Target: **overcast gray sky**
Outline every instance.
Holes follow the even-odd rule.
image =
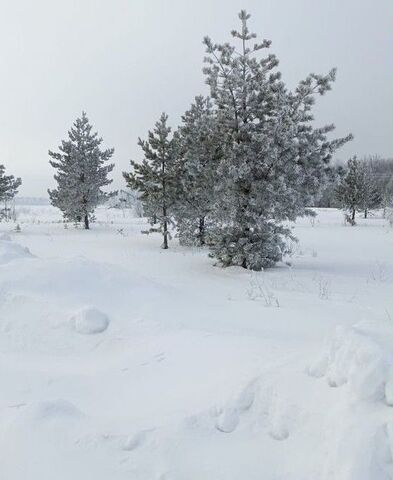
[[[163,110],[169,114],[171,125],[176,126],[195,95],[207,92],[201,70],[204,51],[201,38],[207,34],[217,41],[230,40],[229,31],[237,26],[237,12],[244,7],[252,14],[250,26],[259,36],[272,40],[272,51],[280,58],[280,70],[290,88],[310,72],[324,73],[334,66],[338,67],[338,76],[332,92],[320,100],[316,112],[318,123],[336,123],[336,135],[355,134],[355,139],[338,153],[338,158],[346,158],[355,153],[359,155],[374,154],[393,157],[393,0],[145,0],[0,0],[0,162],[6,165],[8,172],[23,177],[22,195],[45,196],[47,188],[53,186],[53,172],[48,163],[47,148],[55,149],[75,118],[84,110],[108,146],[115,146],[114,188],[123,187],[121,172],[129,167],[129,160],[141,158],[137,143],[138,136],[144,137]]]

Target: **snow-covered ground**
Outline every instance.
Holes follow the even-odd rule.
[[[319,210],[315,223],[303,218],[293,228],[299,239],[290,264],[257,274],[237,268],[215,268],[205,251],[181,247],[173,240],[169,251],[161,251],[159,235],[141,235],[145,222],[126,211],[100,208],[91,232],[64,226],[58,211],[48,206],[17,206],[21,231],[14,232],[15,224],[0,223],[0,480],[323,480],[385,480],[393,478],[393,372],[393,230],[381,218],[371,218],[354,227],[343,226],[342,214],[335,210]]]

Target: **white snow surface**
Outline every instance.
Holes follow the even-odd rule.
[[[91,231],[65,227],[57,210],[48,206],[18,206],[20,233],[12,223],[0,223],[0,479],[11,480],[236,480],[382,480],[393,479],[393,229],[377,215],[352,228],[344,225],[341,213],[333,209],[318,209],[316,221],[300,220],[292,226],[299,239],[290,262],[264,272],[251,273],[240,268],[217,268],[204,250],[180,247],[174,240],[169,251],[160,250],[160,236],[140,234],[146,227],[143,219],[133,217],[132,212],[100,208]]]
[[[10,236],[6,234],[0,235],[0,265],[2,265],[18,259],[28,258],[32,256],[28,248],[22,246],[17,243],[12,242]]]

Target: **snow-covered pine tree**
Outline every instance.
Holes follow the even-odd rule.
[[[211,216],[215,200],[215,187],[218,181],[217,176],[217,168],[221,155],[221,148],[217,130],[216,116],[210,99],[198,95],[190,108],[182,117],[182,123],[175,135],[176,151],[176,175],[178,191],[174,211],[174,215],[178,231],[179,238],[181,243],[191,245],[204,245],[212,221]]]
[[[22,182],[20,178],[16,178],[12,175],[6,175],[4,165],[0,165],[0,200],[4,205],[1,216],[6,219],[10,219],[10,210],[8,206],[8,202],[9,202],[14,198],[18,191],[18,189]]]
[[[92,127],[84,111],[81,117],[76,120],[68,133],[68,140],[63,140],[59,148],[59,152],[48,151],[51,158],[50,163],[57,171],[54,177],[58,184],[56,189],[48,190],[51,203],[62,211],[65,218],[69,220],[78,222],[83,221],[85,229],[89,229],[89,221],[97,205],[108,196],[102,189],[113,181],[107,176],[114,169],[114,164],[106,164],[115,152],[113,148],[102,150],[100,147],[103,140],[96,133],[92,133]]]
[[[5,175],[5,166],[0,164],[0,201],[5,201],[13,199],[17,193],[18,189],[22,182],[20,178],[16,178],[12,175]]]
[[[341,207],[346,212],[346,219],[352,226],[356,224],[356,212],[362,210],[364,206],[363,196],[364,192],[364,169],[362,163],[355,157],[348,160],[347,167],[347,171],[337,188],[336,193],[337,199]]]
[[[336,190],[342,179],[345,174],[345,168],[341,165],[333,165],[330,170],[324,183],[320,191],[313,200],[312,204],[314,207],[327,208],[333,208],[338,206],[337,201],[336,194]]]
[[[294,92],[289,92],[280,78],[280,73],[275,71],[278,61],[274,55],[259,58],[260,52],[269,47],[271,42],[253,43],[256,35],[250,32],[247,25],[249,16],[244,10],[239,13],[241,31],[233,31],[232,36],[239,41],[240,49],[227,43],[215,45],[207,36],[204,40],[207,54],[204,72],[216,107],[223,149],[223,158],[218,169],[220,186],[216,212],[220,225],[215,236],[212,254],[223,265],[238,265],[255,270],[271,266],[281,259],[286,249],[285,239],[291,236],[291,230],[283,225],[283,221],[294,220],[299,216],[313,213],[305,207],[323,182],[326,168],[335,150],[352,137],[329,141],[326,135],[334,129],[333,125],[317,128],[312,127],[312,107],[317,94],[322,95],[330,89],[335,77],[335,70],[324,76],[312,74],[300,83]]]
[[[393,205],[393,174],[382,186],[381,191],[382,189],[381,202],[381,206],[383,210],[383,218],[387,218],[387,213],[388,209],[392,209]]]
[[[362,205],[364,213],[364,218],[367,218],[369,210],[375,209],[380,207],[382,203],[382,195],[374,179],[373,172],[371,166],[367,161],[363,161],[361,165],[361,170],[363,175],[362,198]]]
[[[171,216],[171,210],[175,201],[174,196],[175,186],[173,172],[174,156],[172,139],[170,137],[171,128],[167,124],[168,116],[163,112],[160,118],[156,123],[154,130],[148,132],[148,140],[139,139],[138,144],[142,149],[145,156],[141,164],[131,160],[133,172],[129,173],[124,172],[123,175],[129,187],[140,192],[140,198],[143,204],[145,214],[147,215],[152,226],[150,232],[161,232],[163,236],[163,240],[162,249],[168,249],[169,226],[172,221]],[[158,228],[153,226],[158,223]]]

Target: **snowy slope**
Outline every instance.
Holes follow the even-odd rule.
[[[143,220],[129,216],[126,211],[99,209],[92,231],[65,228],[57,211],[48,206],[19,208],[20,234],[9,224],[0,225],[0,284],[0,480],[120,479],[151,480],[261,480],[385,480],[393,477],[393,257],[393,231],[382,219],[372,218],[353,228],[344,226],[340,212],[320,209],[315,225],[304,219],[293,227],[299,240],[290,263],[256,275],[238,268],[216,269],[204,251],[179,247],[174,241],[169,251],[160,251],[160,237],[142,235]]]

